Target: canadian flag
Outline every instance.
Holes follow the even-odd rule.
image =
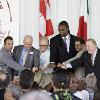
[[[53,34],[54,34],[54,32],[51,19],[51,11],[50,0],[40,0],[40,10],[39,23],[39,35],[42,36],[49,36]]]
[[[79,6],[80,11],[79,24],[77,36],[85,40],[87,40],[87,33],[88,35],[87,31],[88,27],[87,28],[87,23],[89,11],[88,6],[88,0],[80,0],[80,8]]]

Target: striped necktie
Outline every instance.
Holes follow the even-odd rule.
[[[65,44],[67,50],[67,46],[66,39],[68,38],[64,37],[63,40]]]

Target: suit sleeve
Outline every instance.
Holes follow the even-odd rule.
[[[57,56],[57,49],[55,41],[52,39],[50,41],[50,62],[56,62]]]
[[[81,55],[81,57],[74,60],[70,62],[70,63],[73,69],[74,68],[75,68],[82,65],[83,64],[82,57]]]
[[[3,56],[0,58],[0,62],[1,62],[7,66],[15,70],[20,71],[24,70],[25,68],[17,63],[12,59],[7,57],[8,56]]]
[[[62,63],[66,64],[65,65],[81,57],[83,52],[78,52],[75,57],[72,58]]]

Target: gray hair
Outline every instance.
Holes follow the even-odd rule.
[[[92,42],[96,47],[97,45],[97,44],[95,40],[91,38],[89,39],[85,42],[90,42],[88,41]]]
[[[33,43],[33,37],[30,35],[25,35],[24,40],[23,38],[23,43],[26,39],[30,39]]]
[[[40,39],[40,43],[42,41],[47,41],[49,45],[49,40],[46,36],[42,36]]]
[[[19,100],[20,96],[21,96],[22,92],[20,87],[13,84],[12,84],[8,85],[8,87],[6,89],[6,90],[11,92],[13,97],[17,100]]]
[[[29,93],[25,95],[24,95],[19,99],[21,100],[53,100],[49,95],[48,93],[48,95],[45,93],[38,91],[34,91]]]

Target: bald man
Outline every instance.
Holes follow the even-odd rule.
[[[13,56],[14,60],[26,68],[32,69],[33,72],[38,71],[38,69],[40,65],[40,63],[39,50],[35,49],[32,45],[33,41],[33,39],[31,35],[27,35],[24,37],[23,44],[24,45],[15,46],[13,52]]]

